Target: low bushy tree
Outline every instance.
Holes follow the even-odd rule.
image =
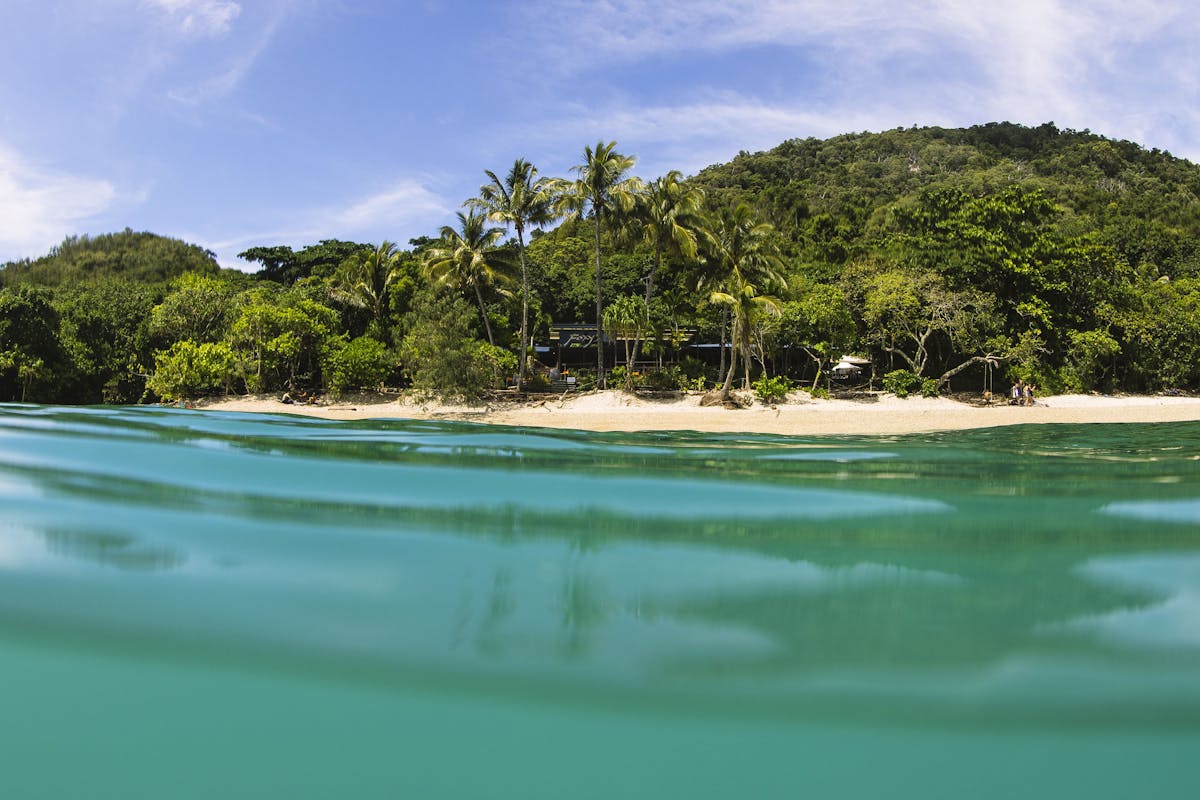
[[[385,345],[371,337],[361,336],[334,348],[328,358],[326,372],[330,391],[335,395],[340,395],[348,391],[379,388],[395,367],[395,358]]]
[[[237,360],[228,343],[196,342],[189,339],[174,343],[170,348],[155,353],[155,373],[147,380],[147,387],[166,401],[193,399],[208,394],[230,391],[235,375]]]
[[[475,337],[471,322],[476,316],[463,299],[432,287],[422,291],[414,303],[416,309],[407,320],[407,333],[400,345],[400,360],[415,390],[423,394],[458,400],[476,399],[490,389],[497,388],[517,367],[516,357],[509,352],[481,341]]]

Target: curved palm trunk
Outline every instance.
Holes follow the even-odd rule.
[[[739,326],[739,335],[737,345],[741,352],[741,360],[743,368],[743,389],[749,390],[751,386],[750,379],[750,374],[752,366],[752,349],[749,313],[747,310],[746,317]]]
[[[729,317],[729,309],[727,306],[722,308],[722,316],[720,330],[720,345],[718,375],[722,373],[726,370],[726,354],[725,350],[727,342],[726,334],[728,329]]]
[[[733,381],[737,368],[737,363],[738,347],[733,345],[730,349],[730,365],[721,388],[721,397],[722,401],[728,401],[730,398],[730,393]],[[730,339],[737,339],[737,321],[735,317],[734,324],[734,334]]]

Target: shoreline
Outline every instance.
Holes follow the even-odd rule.
[[[334,420],[396,419],[461,421],[510,426],[587,430],[599,432],[637,432],[692,431],[704,433],[750,433],[797,435],[892,435],[973,429],[1022,424],[1139,423],[1200,421],[1200,397],[1059,395],[1038,399],[1034,406],[978,405],[948,398],[897,398],[884,394],[861,399],[814,399],[803,393],[793,393],[784,404],[765,405],[757,401],[745,408],[701,407],[698,393],[667,398],[633,396],[616,389],[563,396],[547,395],[523,399],[493,398],[475,405],[458,405],[385,394],[354,395],[335,402],[308,404],[283,402],[276,396],[237,396],[199,400],[193,405],[197,410],[287,414]]]

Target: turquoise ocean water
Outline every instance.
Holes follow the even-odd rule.
[[[58,408],[0,404],[0,798],[413,797],[549,798],[904,797],[1200,797],[1200,424],[1029,426],[929,435],[872,438],[589,433],[396,420],[354,423],[156,408]]]

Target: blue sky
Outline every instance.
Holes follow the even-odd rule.
[[[649,179],[674,168],[686,173],[794,138],[917,125],[959,126],[1001,120],[1092,130],[1200,161],[1200,55],[1200,8],[1189,0],[924,0],[533,0],[502,2],[327,0],[1,0],[0,5],[0,262],[41,255],[66,236],[134,228],[182,238],[214,250],[224,266],[242,267],[235,254],[255,244],[303,246],[328,237],[373,243],[435,234],[483,181],[485,168],[501,172],[522,156],[548,175],[566,175],[586,144],[611,140],[638,159],[637,174]]]

